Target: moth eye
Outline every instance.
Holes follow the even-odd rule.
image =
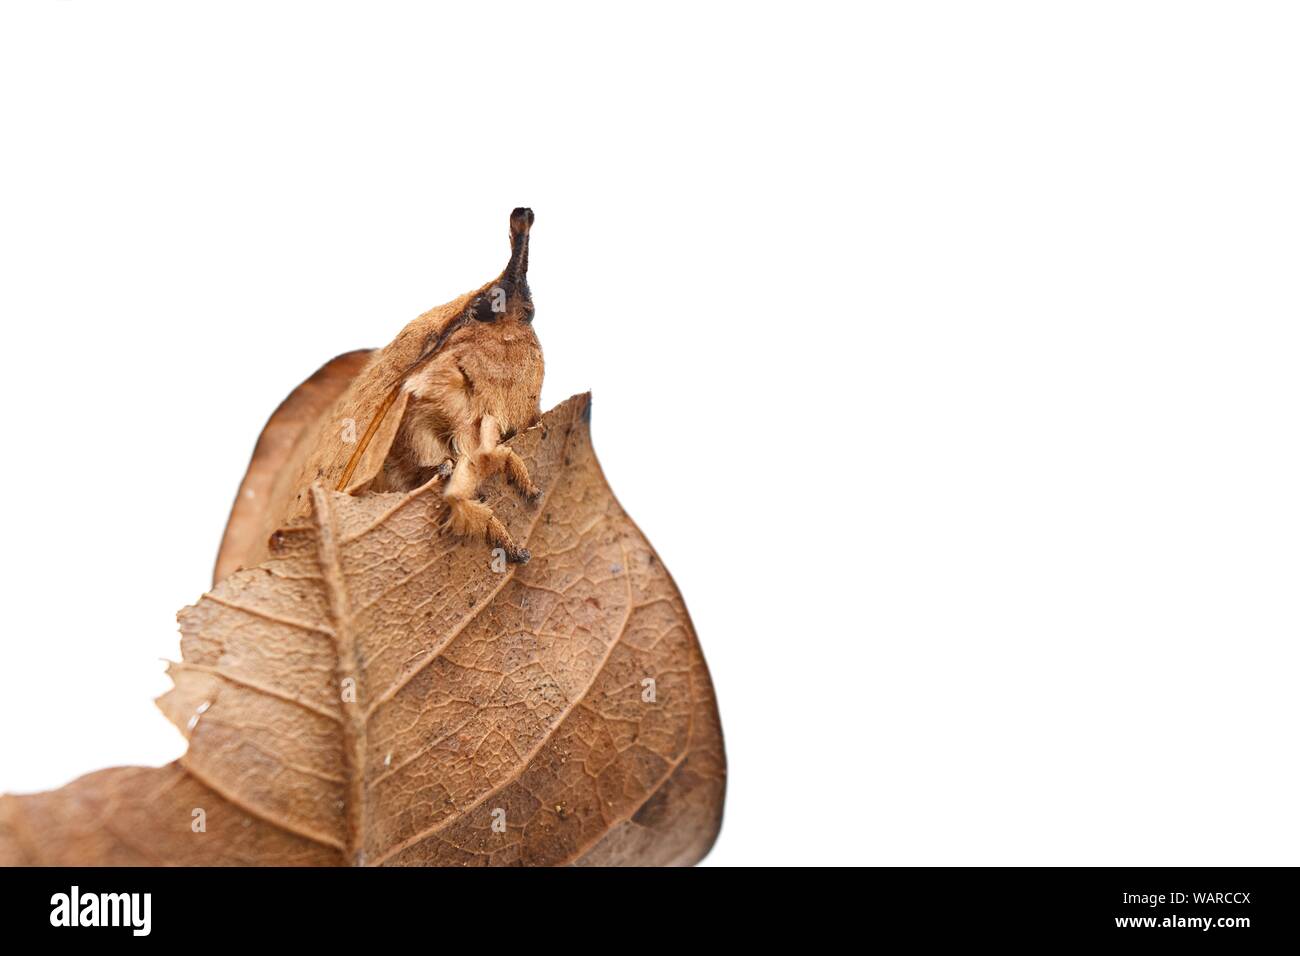
[[[492,308],[492,302],[490,298],[478,297],[471,305],[469,311],[470,315],[474,320],[487,323],[494,322],[500,314],[500,313]]]
[[[458,442],[456,436],[452,435],[450,438],[448,443],[453,456],[460,457],[462,453]]]

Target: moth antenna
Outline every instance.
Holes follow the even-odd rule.
[[[530,208],[520,207],[512,211],[510,220],[511,258],[502,276],[513,284],[518,285],[527,297],[526,279],[528,264],[528,245],[530,229],[534,221],[534,213]]]

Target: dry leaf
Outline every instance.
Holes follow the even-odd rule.
[[[277,550],[263,564],[232,574],[181,615],[183,660],[170,668],[176,686],[158,703],[190,740],[186,755],[164,768],[115,768],[88,775],[54,792],[0,798],[0,864],[642,864],[692,864],[706,854],[719,829],[725,781],[722,739],[709,676],[680,594],[648,542],[614,500],[590,444],[588,396],[563,402],[513,443],[546,494],[537,506],[524,505],[495,478],[485,487],[491,507],[534,555],[530,564],[491,567],[488,551],[440,534],[438,482],[405,494],[354,496],[312,485],[304,522],[275,536]]]

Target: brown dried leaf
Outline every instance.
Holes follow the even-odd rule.
[[[722,739],[709,676],[680,594],[648,542],[614,500],[590,446],[588,396],[578,396],[555,408],[514,442],[546,496],[531,507],[493,481],[487,487],[491,507],[533,554],[532,562],[492,571],[487,550],[437,533],[441,505],[436,482],[407,494],[356,497],[313,486],[308,521],[277,536],[278,551],[261,565],[234,573],[181,615],[183,660],[170,668],[176,686],[158,703],[189,739],[188,753],[165,768],[115,768],[88,775],[55,792],[0,798],[0,864],[232,864],[275,865],[388,864],[692,864],[708,851],[719,829],[725,780]]]

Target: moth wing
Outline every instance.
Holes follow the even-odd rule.
[[[262,536],[276,480],[290,461],[298,441],[339,398],[347,389],[370,358],[374,350],[364,349],[342,354],[328,362],[291,392],[272,414],[263,429],[254,450],[246,473],[235,498],[216,561],[214,584],[245,564],[246,557],[259,553],[263,548]]]
[[[396,439],[398,430],[408,407],[410,396],[404,389],[397,393],[393,403],[378,422],[374,434],[359,458],[356,467],[343,490],[351,494],[365,493],[379,473]]]

